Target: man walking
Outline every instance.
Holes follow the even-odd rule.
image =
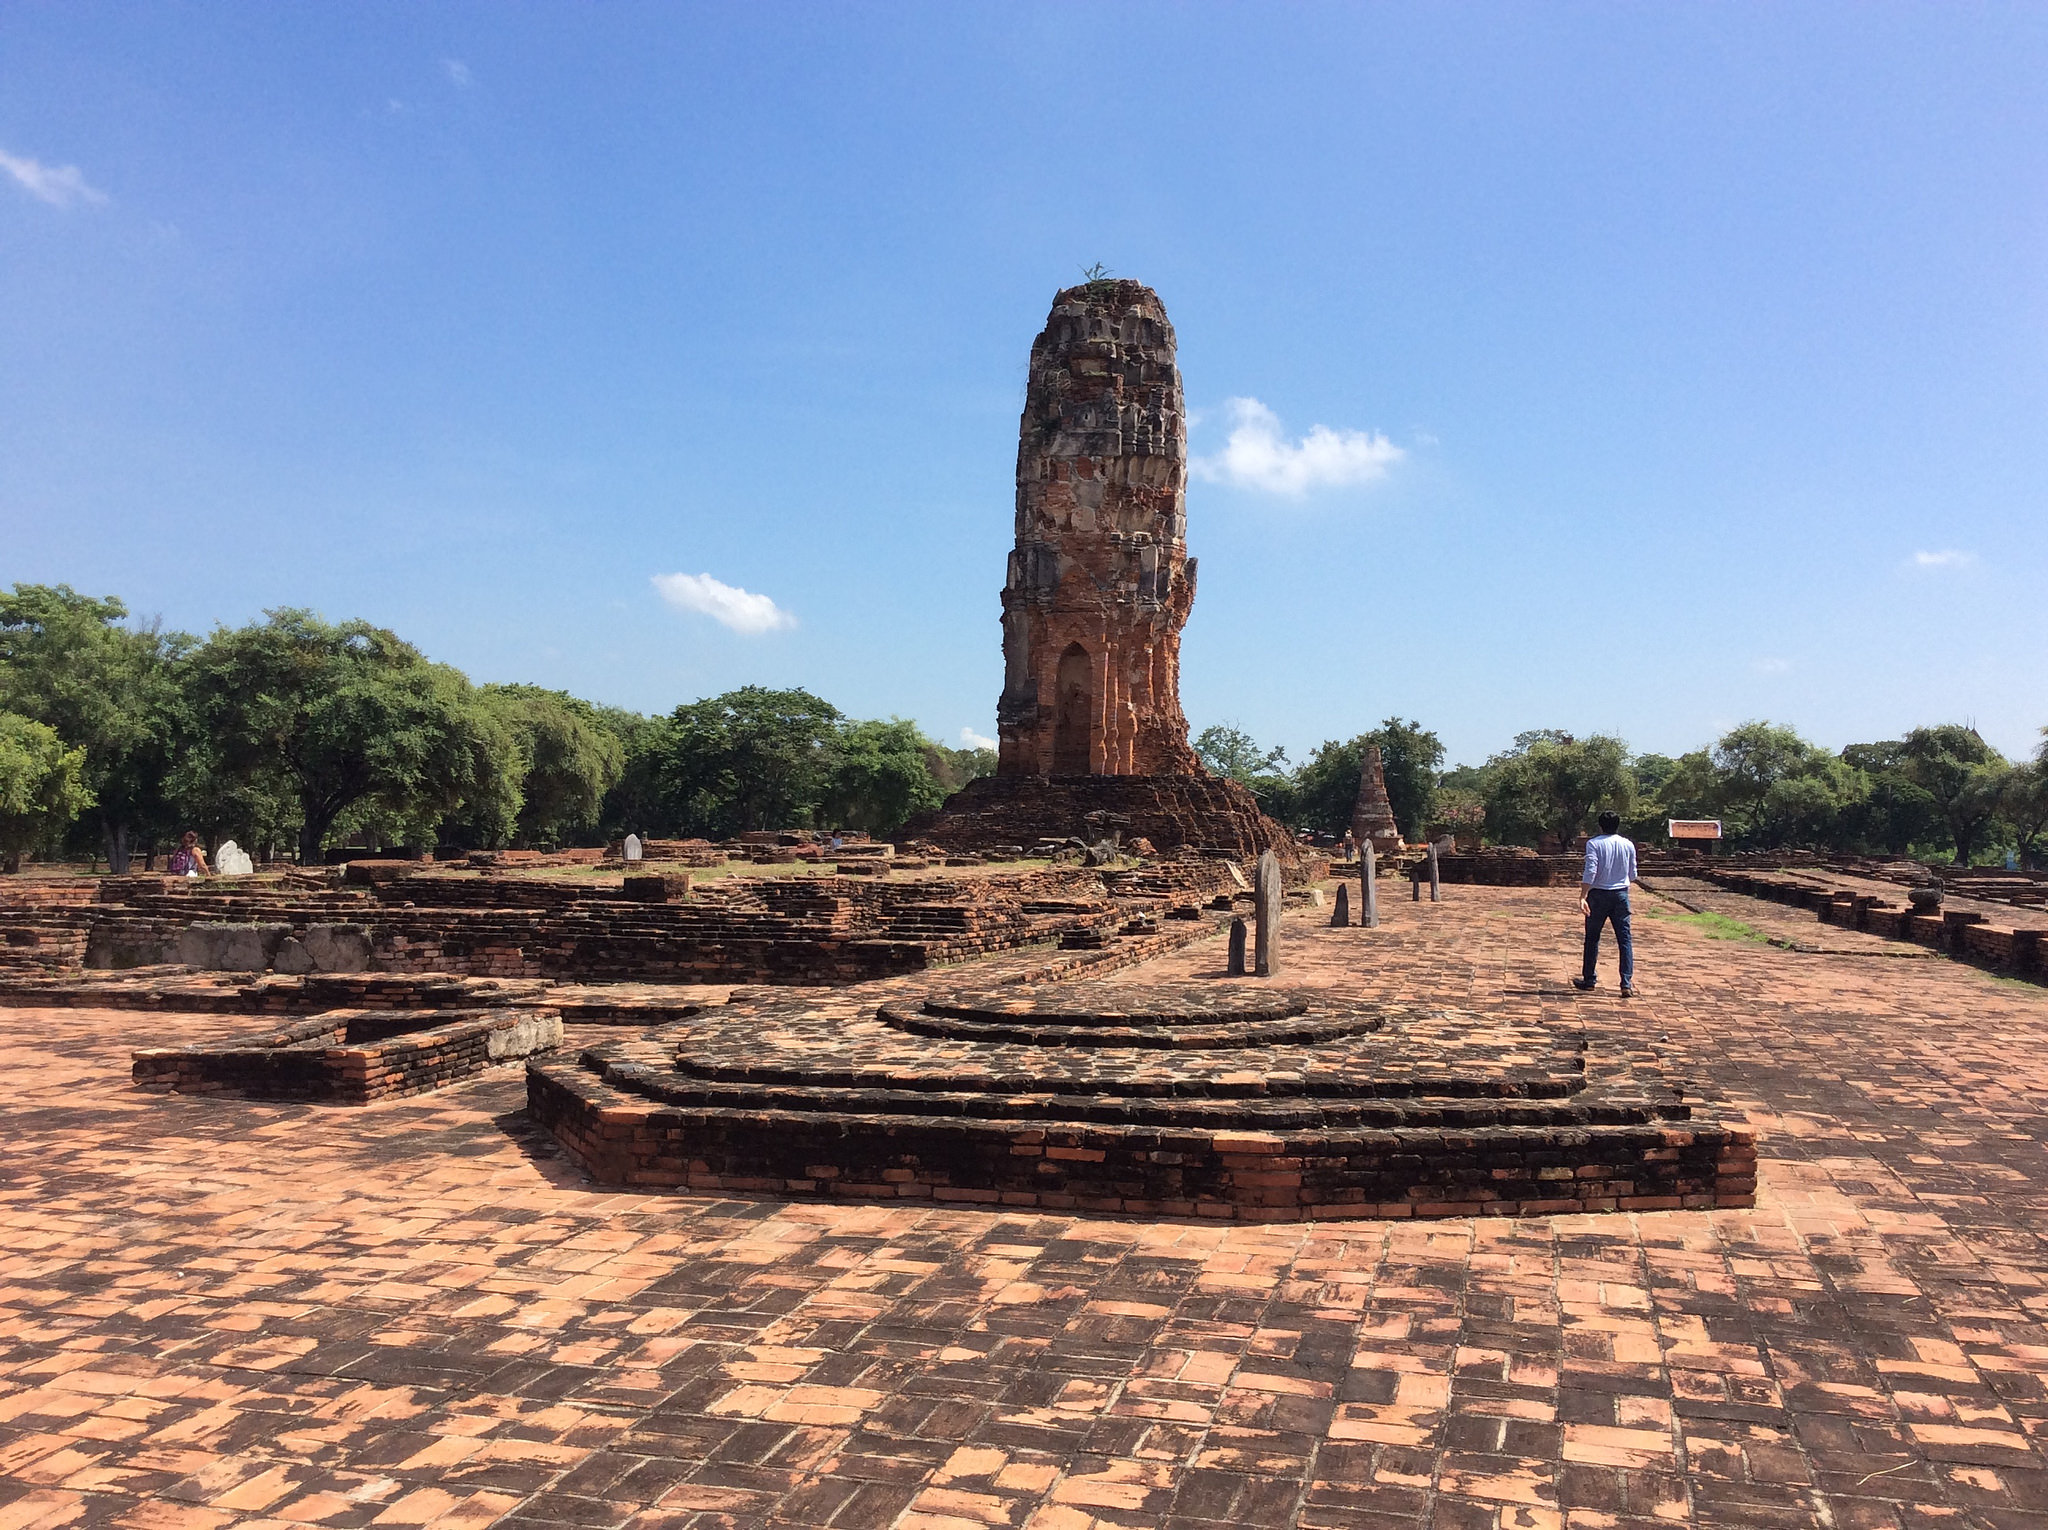
[[[1582,976],[1571,980],[1575,988],[1590,992],[1596,985],[1596,967],[1603,924],[1612,922],[1619,954],[1621,997],[1634,997],[1629,886],[1637,877],[1636,847],[1619,833],[1619,815],[1610,810],[1599,814],[1600,834],[1586,843],[1580,909],[1585,918]]]

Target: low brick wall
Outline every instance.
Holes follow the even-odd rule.
[[[1467,855],[1438,855],[1439,880],[1446,884],[1522,887],[1573,886],[1581,881],[1584,857],[1568,855],[1556,856]],[[1411,877],[1427,881],[1428,871],[1426,859],[1408,873]]]
[[[157,1092],[215,1094],[356,1104],[430,1091],[481,1072],[493,1062],[516,1060],[561,1044],[560,1014],[547,1008],[486,1011],[403,1010],[337,1010],[269,1032],[184,1047],[140,1050],[134,1054],[131,1075],[137,1087]]]
[[[1116,924],[1115,898],[1194,901],[1194,890],[1229,874],[1218,863],[1147,868],[1112,879],[1100,871],[1064,868],[952,881],[892,882],[839,877],[733,879],[680,896],[682,885],[664,882],[662,901],[642,901],[618,887],[429,871],[356,889],[139,877],[100,878],[92,905],[10,910],[0,885],[0,967],[25,973],[149,967],[186,961],[184,936],[195,925],[262,925],[276,937],[268,949],[283,952],[321,925],[353,925],[368,931],[373,965],[387,972],[460,974],[481,978],[593,978],[807,985],[847,983],[906,974]]]
[[[1792,873],[1704,868],[1691,874],[1735,893],[1814,911],[1821,922],[1944,951],[2018,974],[2048,975],[2048,932],[1991,925],[1980,912],[1948,910],[1922,914],[1871,895],[1849,893],[1800,879]]]
[[[1003,1206],[1051,1210],[1263,1221],[1327,1217],[1402,1218],[1699,1209],[1753,1205],[1756,1163],[1755,1137],[1747,1129],[1717,1124],[1610,1127],[1582,1124],[1456,1131],[1376,1130],[1289,1133],[1231,1132],[848,1116],[662,1109],[614,1089],[571,1063],[533,1063],[528,1066],[528,1110],[600,1184]]]

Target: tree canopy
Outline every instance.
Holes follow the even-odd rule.
[[[179,667],[193,640],[148,626],[122,626],[129,613],[120,599],[82,596],[69,587],[19,584],[0,596],[0,708],[44,724],[82,755],[82,783],[97,808],[104,849],[114,870],[126,870],[131,839],[167,828],[172,815],[167,789],[186,723],[181,703]]]
[[[344,813],[360,807],[408,827],[456,812],[491,781],[493,742],[461,674],[430,662],[393,633],[358,620],[333,625],[302,609],[270,611],[262,624],[217,632],[193,656],[192,697],[196,716],[221,770],[239,781],[282,788],[297,803],[301,859],[318,861],[329,830]]]
[[[74,817],[93,802],[92,793],[83,780],[85,757],[83,748],[67,748],[55,729],[15,713],[0,711],[0,861],[9,872],[17,869],[21,855],[51,846]]]

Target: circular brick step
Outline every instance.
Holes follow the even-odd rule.
[[[1054,990],[1006,989],[980,994],[927,996],[884,1003],[876,1013],[884,1023],[909,1034],[965,1041],[1049,1047],[1132,1047],[1162,1049],[1223,1049],[1322,1041],[1378,1029],[1384,1020],[1375,1008],[1355,1003],[1319,1001],[1288,992],[1210,986],[1137,989],[1082,982]]]
[[[1153,1127],[1204,1132],[1235,1130],[1298,1131],[1413,1129],[1468,1131],[1498,1128],[1617,1126],[1689,1119],[1691,1107],[1675,1093],[1581,1103],[1571,1096],[1428,1095],[1415,1097],[1300,1095],[1262,1098],[1235,1096],[1192,1097],[1077,1094],[1046,1090],[1003,1092],[802,1083],[750,1083],[699,1079],[686,1073],[607,1059],[596,1069],[611,1087],[680,1109],[862,1117],[955,1117],[991,1122],[1030,1122]]]

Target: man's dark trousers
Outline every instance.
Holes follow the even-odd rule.
[[[1583,979],[1589,985],[1595,981],[1597,960],[1603,924],[1612,921],[1619,953],[1621,985],[1632,985],[1633,963],[1630,904],[1627,888],[1617,889],[1587,889],[1586,898],[1590,910],[1585,923],[1583,966]]]

